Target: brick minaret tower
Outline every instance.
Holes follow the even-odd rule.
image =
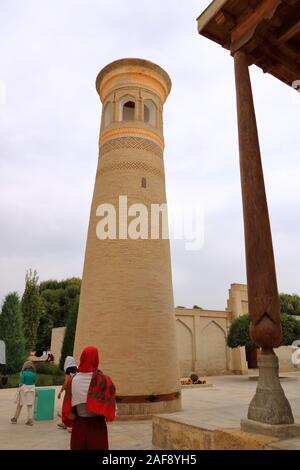
[[[74,351],[77,358],[86,345],[95,345],[100,349],[101,366],[106,373],[111,376],[117,387],[119,414],[144,416],[164,412],[177,411],[181,408],[179,377],[177,358],[169,239],[151,239],[150,215],[148,236],[137,239],[127,238],[124,229],[120,230],[119,217],[125,217],[119,206],[119,196],[127,196],[128,209],[133,204],[143,204],[151,214],[151,204],[166,204],[165,178],[163,155],[164,146],[162,113],[164,103],[170,91],[171,83],[169,76],[162,68],[148,61],[139,59],[122,59],[107,65],[99,74],[96,81],[96,87],[103,105],[99,144],[99,159],[90,216]],[[101,218],[99,208],[103,204],[111,204],[116,209],[116,239],[99,239],[97,228]],[[128,214],[128,226],[133,218]]]

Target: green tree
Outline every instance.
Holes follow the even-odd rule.
[[[227,338],[227,345],[231,348],[235,348],[239,346],[243,346],[251,348],[255,347],[255,344],[250,337],[249,332],[249,325],[250,323],[248,315],[242,315],[235,319],[231,324]],[[282,314],[281,318],[283,333],[283,339],[281,345],[289,345],[295,340],[300,339],[300,321],[294,318],[290,315]]]
[[[78,278],[70,278],[65,280],[59,281],[51,279],[40,283],[39,288],[41,303],[41,313],[37,333],[36,351],[42,352],[51,345],[52,328],[61,327],[66,326],[69,317],[73,306],[80,292],[81,280]]]
[[[37,332],[43,307],[39,291],[37,271],[32,272],[31,270],[26,273],[26,279],[25,290],[22,299],[22,308],[23,316],[24,332],[26,344],[26,348],[28,352],[35,350],[37,341]]]
[[[77,297],[80,293],[81,281],[79,278],[70,278],[62,281],[52,280],[45,281],[40,284],[40,292],[45,304],[48,316],[51,317],[53,326],[51,327],[59,327],[66,326],[72,307]]]
[[[60,368],[63,369],[65,359],[68,355],[72,356],[73,354],[74,345],[76,329],[77,320],[79,304],[79,297],[78,295],[72,307],[68,320],[64,337],[61,354],[60,363]]]
[[[283,339],[282,344],[284,345],[288,345],[292,344],[293,341],[300,339],[300,321],[296,319],[292,316],[287,314],[282,314],[281,317],[283,332]]]
[[[25,342],[23,330],[23,321],[20,301],[17,293],[14,292],[7,295],[4,300],[1,311],[0,320],[0,339],[4,341],[6,345],[6,359],[7,363],[5,368],[7,373],[19,372],[26,357],[25,350]]]
[[[250,337],[249,332],[249,315],[242,315],[233,320],[230,327],[227,338],[227,345],[231,348],[235,348],[240,346],[244,346],[250,348],[255,347],[255,344]]]
[[[46,310],[49,316],[52,319],[53,327],[58,327],[65,326],[67,319],[68,307],[66,301],[65,290],[61,288],[49,289],[42,290],[41,286],[41,296],[43,300]]]
[[[294,294],[291,295],[282,293],[279,295],[280,301],[281,312],[285,314],[296,315],[300,315],[300,298],[298,295]]]
[[[53,324],[53,319],[46,307],[44,299],[41,296],[41,314],[37,332],[36,350],[41,353],[46,349],[50,348],[51,343],[51,339]]]

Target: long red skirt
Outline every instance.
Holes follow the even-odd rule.
[[[108,438],[106,422],[104,416],[98,416],[89,418],[85,417],[81,417],[77,416],[72,428],[71,441],[71,450],[108,450]]]

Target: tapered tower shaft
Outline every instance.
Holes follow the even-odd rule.
[[[153,237],[155,230],[151,225],[151,210],[154,204],[166,204],[165,177],[163,155],[164,146],[162,113],[164,104],[171,87],[171,80],[165,71],[153,63],[139,59],[123,59],[107,65],[97,76],[96,87],[103,105],[99,143],[99,159],[90,216],[75,342],[75,354],[77,358],[84,347],[91,344],[100,348],[101,366],[112,378],[117,387],[120,413],[124,415],[150,415],[154,413],[180,410],[180,392],[176,342],[169,239],[163,239],[161,230]],[[145,225],[145,214],[148,214],[148,225]],[[107,233],[107,239],[103,233],[103,227]],[[142,217],[138,225],[137,216]],[[134,204],[143,205],[142,209]],[[113,229],[114,217],[116,223]]]

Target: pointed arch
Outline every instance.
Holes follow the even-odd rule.
[[[135,118],[135,109],[136,105],[135,98],[130,95],[126,95],[120,99],[119,106],[119,121],[133,121]]]
[[[179,318],[178,319],[177,317],[176,322],[178,322],[184,326],[190,333],[192,335],[193,333],[190,327],[184,322]]]
[[[181,376],[188,376],[193,368],[193,333],[191,329],[181,320],[177,318],[176,321],[176,328],[177,346],[180,368]]]
[[[228,357],[226,341],[226,332],[222,326],[215,320],[212,320],[202,329],[199,344],[199,361],[201,370],[209,374],[217,374],[225,372],[228,368]]]
[[[210,327],[212,324],[219,328],[222,332],[224,335],[225,336],[226,336],[226,332],[220,324],[214,320],[212,320],[203,328],[202,333],[204,333],[206,329]]]

